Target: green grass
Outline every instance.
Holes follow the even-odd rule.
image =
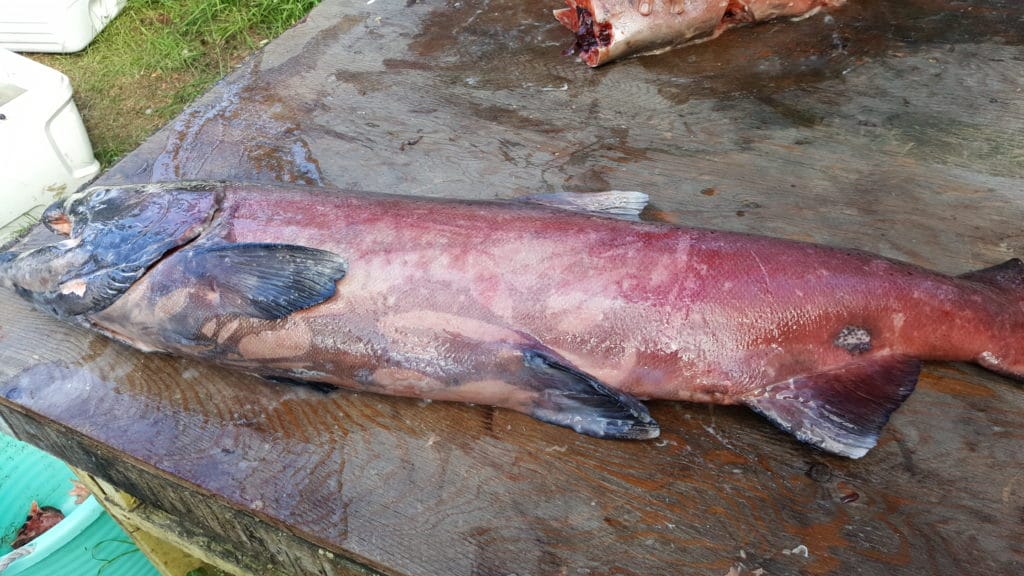
[[[105,169],[139,145],[145,138],[180,112],[185,106],[261,44],[277,36],[307,14],[320,0],[128,0],[124,9],[84,51],[68,55],[30,55],[34,59],[63,72],[71,79],[76,99],[98,159]]]

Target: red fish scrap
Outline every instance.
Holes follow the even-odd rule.
[[[48,506],[39,507],[36,501],[33,501],[25,522],[18,531],[15,540],[11,543],[12,548],[17,549],[29,543],[53,527],[64,519],[64,515],[59,509]]]
[[[590,66],[598,66],[613,60],[636,54],[660,52],[674,47],[706,41],[717,37],[724,31],[734,27],[785,17],[800,19],[813,15],[823,8],[832,8],[844,4],[846,0],[566,0],[568,7],[554,11],[554,16],[575,34],[576,39],[571,52],[578,52],[580,58]]]

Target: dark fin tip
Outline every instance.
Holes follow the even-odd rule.
[[[848,364],[832,371],[798,377],[768,386],[745,401],[747,405],[802,441],[832,453],[852,458],[860,458],[876,445],[879,434],[891,415],[913,391],[919,375],[921,364],[918,359],[893,356]]]
[[[660,427],[651,417],[647,409],[641,402],[629,395],[610,388],[594,378],[547,353],[531,349],[522,351],[523,361],[535,383],[540,386],[537,402],[531,413],[533,417],[546,422],[570,428],[579,433],[600,438],[639,439],[656,438],[660,433]]]

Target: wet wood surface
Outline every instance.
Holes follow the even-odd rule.
[[[507,411],[338,392],[329,395],[263,381],[188,360],[139,353],[36,313],[9,292],[0,292],[0,412],[17,433],[162,511],[188,533],[252,573],[433,575],[632,574],[1004,574],[1024,573],[1024,392],[1020,384],[965,365],[929,365],[914,393],[884,431],[878,447],[858,462],[830,456],[801,445],[745,409],[678,403],[650,403],[664,433],[658,441],[631,443],[593,440]],[[486,198],[565,190],[635,189],[652,194],[648,217],[865,249],[955,274],[1024,254],[1024,5],[1014,0],[855,0],[831,15],[736,30],[711,43],[591,70],[560,52],[572,42],[550,15],[554,0],[324,2],[302,23],[258,53],[101,179],[108,183],[182,179],[281,181],[423,195]]]

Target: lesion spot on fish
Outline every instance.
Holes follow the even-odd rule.
[[[871,348],[871,333],[865,328],[858,326],[849,325],[842,328],[836,337],[833,342],[834,345],[843,349],[854,355],[858,355],[868,352]]]
[[[59,288],[61,294],[68,295],[74,294],[79,297],[83,297],[88,287],[88,285],[86,281],[80,278],[75,278],[61,284]]]
[[[211,319],[204,323],[200,329],[201,334],[208,339],[212,339],[216,335],[218,323],[216,319]]]
[[[236,331],[240,324],[240,320],[236,318],[231,320],[225,325],[217,331],[217,340],[219,344],[224,344]]]

